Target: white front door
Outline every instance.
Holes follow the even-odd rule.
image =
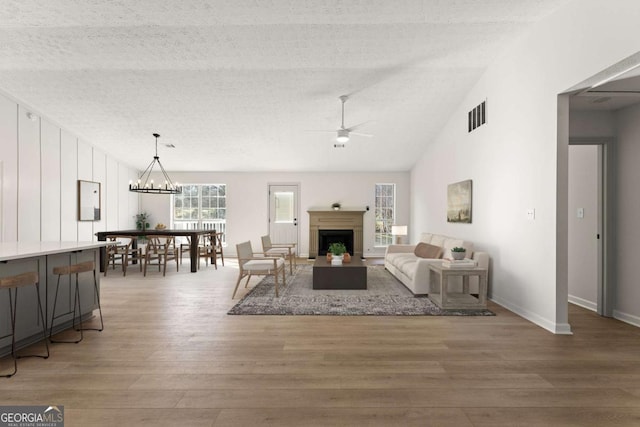
[[[290,185],[269,185],[269,233],[272,243],[293,243],[298,244],[298,196],[299,188],[295,183]]]

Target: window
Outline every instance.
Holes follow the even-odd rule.
[[[375,227],[375,246],[387,246],[393,243],[393,237],[391,233],[392,226],[395,222],[395,184],[376,184],[375,189],[375,218],[376,222]]]
[[[276,191],[274,195],[275,205],[275,223],[281,223],[294,224],[294,193],[289,191],[285,192],[280,191]]]
[[[180,229],[196,229],[215,230],[219,232],[225,233],[226,229],[226,184],[191,184],[189,185],[183,185],[183,190],[181,194],[177,194],[173,196],[173,228]],[[223,234],[223,243],[226,238]]]

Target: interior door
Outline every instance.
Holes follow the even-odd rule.
[[[590,140],[583,141],[571,139],[569,147],[569,180],[568,205],[569,209],[568,230],[568,279],[569,301],[573,303],[592,310],[603,316],[612,316],[612,305],[611,290],[605,274],[607,266],[605,242],[609,237],[604,221],[606,214],[606,145]]]
[[[285,185],[269,185],[269,233],[272,243],[294,243],[298,244],[298,209],[299,189],[297,184],[287,184]]]

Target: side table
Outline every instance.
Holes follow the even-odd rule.
[[[440,293],[429,293],[428,298],[441,308],[446,309],[477,309],[486,308],[487,290],[487,269],[479,267],[450,268],[432,264],[429,266],[430,272],[430,280],[434,280],[436,275],[439,276],[439,287]],[[462,293],[455,293],[449,292],[449,278],[453,276],[461,276],[463,279],[463,289]],[[479,280],[479,293],[477,298],[469,293],[469,276],[478,276]]]

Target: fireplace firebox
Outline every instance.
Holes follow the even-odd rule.
[[[354,250],[353,246],[354,240],[354,235],[353,230],[318,230],[318,255],[326,255],[329,247],[332,243],[344,243],[349,253],[354,255]]]

